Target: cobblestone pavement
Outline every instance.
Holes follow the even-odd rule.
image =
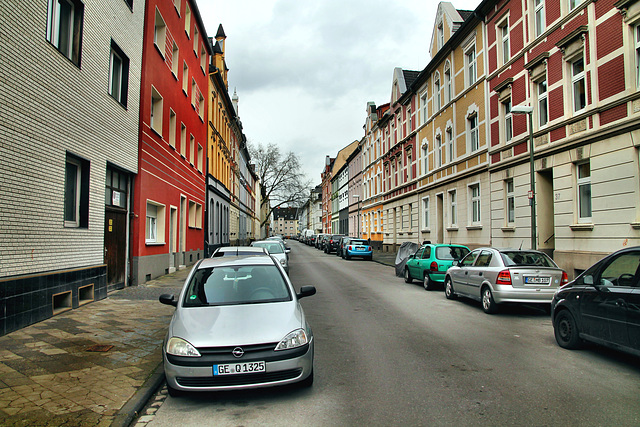
[[[148,396],[140,396],[139,391],[161,364],[161,345],[174,308],[158,303],[158,296],[163,293],[178,293],[190,269],[186,268],[137,287],[131,287],[110,293],[106,299],[88,304],[9,334],[0,338],[0,426],[107,426],[134,417],[123,412],[144,405]],[[145,401],[132,402],[136,397]]]

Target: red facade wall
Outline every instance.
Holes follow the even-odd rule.
[[[608,54],[622,47],[623,46],[622,17],[620,14],[615,14],[596,28],[596,49],[598,60],[604,57]]]
[[[599,89],[600,101],[622,92],[625,90],[625,80],[624,57],[625,56],[621,55],[605,63],[598,68]]]
[[[208,76],[200,65],[200,47],[204,45],[207,55],[205,64],[209,63],[209,50],[204,43],[206,39],[206,30],[198,25],[195,14],[195,6],[191,4],[191,24],[190,37],[185,30],[185,0],[180,1],[180,14],[172,2],[149,0],[146,5],[141,84],[139,163],[139,175],[136,179],[134,207],[135,217],[133,224],[133,257],[140,257],[169,253],[170,207],[176,207],[178,213],[177,252],[183,232],[185,243],[184,251],[196,251],[204,249],[205,173],[206,157],[202,159],[202,171],[197,171],[197,159],[190,157],[190,134],[196,140],[192,156],[197,157],[198,145],[202,147],[204,157],[207,145],[207,107],[206,96],[201,119],[192,105],[192,77],[196,82],[199,92],[206,94],[208,90]],[[145,244],[147,199],[165,206],[165,219],[164,244]],[[152,86],[163,98],[161,135],[150,127]],[[164,53],[160,51],[154,42],[156,7],[165,21],[167,34]],[[200,228],[189,227],[189,201],[198,203],[201,207]],[[176,113],[176,127],[175,148],[169,145],[170,109]],[[178,75],[174,76],[171,70],[173,41],[177,44],[179,51]],[[181,123],[186,126],[186,158],[180,154],[180,135]],[[181,197],[186,197],[186,211],[182,213],[187,226],[180,227]],[[189,69],[186,95],[183,91],[183,60]],[[194,52],[193,27],[198,26],[198,53]]]
[[[627,117],[627,104],[623,104],[601,112],[600,115],[600,120],[601,126],[617,120]]]

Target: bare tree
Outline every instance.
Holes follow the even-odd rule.
[[[251,158],[256,164],[257,170],[264,192],[261,208],[266,204],[270,204],[268,213],[261,223],[261,228],[266,223],[274,209],[287,206],[295,207],[302,206],[309,198],[311,187],[311,181],[305,179],[298,156],[292,152],[288,152],[283,156],[278,146],[272,143],[265,145],[259,144],[249,144],[248,148]]]

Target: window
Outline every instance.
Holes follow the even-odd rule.
[[[454,227],[457,223],[457,205],[456,190],[450,190],[449,192],[449,196],[450,218],[450,225]]]
[[[535,37],[540,36],[544,31],[546,27],[545,7],[544,0],[534,0],[534,9],[535,19],[534,17],[535,25]]]
[[[422,199],[423,213],[423,229],[428,229],[429,227],[429,197],[426,197]]]
[[[407,180],[409,181],[413,179],[412,166],[412,155],[411,151],[408,151],[407,154]]]
[[[128,8],[133,9],[133,0],[125,0],[125,3],[130,7]]]
[[[467,73],[468,87],[474,84],[476,80],[477,76],[476,68],[476,64],[475,45],[465,52],[465,58],[467,69]]]
[[[185,95],[188,94],[188,66],[185,60],[183,63],[182,83],[182,88]]]
[[[513,134],[512,120],[511,107],[511,100],[509,99],[503,102],[504,126],[504,131],[505,141],[508,142],[512,140]]]
[[[591,187],[590,162],[586,162],[576,165],[578,194],[578,222],[585,223],[590,223],[592,220]]]
[[[172,0],[175,8],[179,16],[180,12],[180,0]]]
[[[538,121],[540,128],[546,125],[548,121],[548,113],[547,90],[547,83],[546,79],[536,83],[537,90],[538,104]]]
[[[197,169],[200,171],[204,170],[203,169],[203,147],[199,144],[198,143],[197,158]]]
[[[445,104],[449,103],[452,99],[451,71],[448,63],[445,67],[444,78],[444,83],[445,87],[444,92],[445,100]]]
[[[442,140],[441,135],[436,135],[436,166],[438,167],[442,166]]]
[[[199,34],[197,26],[194,26],[193,46],[193,50],[197,58],[198,52]]]
[[[436,73],[436,74],[434,78],[434,108],[436,112],[441,108],[441,93],[440,78],[439,73]]]
[[[505,181],[505,198],[506,204],[505,203],[506,216],[506,223],[511,226],[515,221],[515,207],[514,184],[513,179],[509,179]]]
[[[637,87],[640,87],[640,25],[639,25],[635,27],[635,39],[636,59],[636,75]]]
[[[194,108],[196,104],[196,98],[197,92],[196,88],[197,88],[196,82],[194,78],[192,78],[191,89],[191,103]]]
[[[478,184],[474,184],[469,186],[469,194],[471,202],[470,208],[471,210],[471,224],[479,224],[481,220],[481,208],[480,185]]]
[[[200,54],[201,59],[200,64],[203,71],[205,71],[207,62],[206,59],[206,51],[204,45],[201,45]]]
[[[123,106],[127,107],[128,84],[129,62],[128,58],[116,44],[112,39],[111,42],[110,66],[109,79],[109,94]]]
[[[468,133],[470,141],[469,140],[470,151],[473,152],[479,150],[479,139],[478,122],[478,118],[476,113],[467,118],[469,132]]]
[[[437,30],[437,50],[441,49],[444,44],[444,31],[443,24],[441,21],[438,25]]]
[[[164,56],[165,52],[166,34],[166,25],[164,20],[158,9],[156,8],[155,16],[154,39],[154,43],[159,50],[161,55]]]
[[[198,97],[197,112],[200,118],[203,119],[204,109],[204,97],[200,91],[198,89]]]
[[[454,144],[453,139],[452,128],[447,128],[446,131],[446,137],[447,157],[447,161],[451,163],[454,159]]]
[[[422,123],[425,124],[428,120],[428,105],[427,103],[428,95],[426,91],[422,94],[421,98],[422,114]],[[640,46],[638,49],[638,55],[639,65],[640,63]],[[639,78],[639,87],[640,85],[640,77]],[[640,76],[640,72],[639,71],[639,76]]]
[[[582,2],[582,0],[569,0],[569,9],[572,10],[579,6]]]
[[[574,112],[578,112],[582,110],[586,107],[586,89],[584,67],[584,59],[581,57],[571,63],[572,92]]]
[[[165,206],[148,200],[147,199],[146,208],[146,219],[145,242],[148,243],[164,243],[165,225]]]
[[[181,157],[186,157],[186,134],[187,134],[186,130],[186,126],[182,122],[181,124],[180,147],[179,153],[183,156]]]
[[[194,164],[195,162],[195,156],[194,152],[195,148],[195,139],[193,135],[190,135],[189,155],[189,160],[191,164]]]
[[[171,68],[172,72],[176,78],[178,77],[179,69],[179,49],[174,39],[173,44],[171,62]]]
[[[176,116],[175,112],[171,109],[170,108],[169,127],[169,143],[171,147],[175,148],[176,142]]]
[[[191,36],[190,32],[191,28],[191,10],[188,2],[185,2],[185,31],[188,37],[190,38]]]
[[[66,155],[65,172],[64,212],[64,227],[88,228],[89,208],[89,162],[85,160],[67,153]]]
[[[152,90],[150,118],[150,127],[154,130],[159,134],[162,135],[162,124],[163,102],[163,98],[152,85]]]
[[[62,54],[72,61],[76,65],[80,66],[82,34],[84,7],[83,3],[78,0],[49,0],[48,5],[47,34],[47,40]]]
[[[506,64],[510,58],[510,52],[509,31],[509,27],[508,18],[498,26],[499,36],[498,40],[500,41],[500,55],[502,60],[502,64]]]
[[[126,173],[122,173],[109,167],[107,169],[105,187],[105,206],[113,206],[122,208],[126,208],[128,200],[127,198],[128,188],[128,177]]]
[[[202,205],[192,201],[189,201],[189,228],[202,228]]]
[[[423,168],[423,172],[425,175],[428,171],[428,158],[429,144],[427,140],[425,139],[422,144],[421,148],[422,148]]]

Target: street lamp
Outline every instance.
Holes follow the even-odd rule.
[[[537,249],[536,236],[536,229],[535,184],[534,155],[533,128],[533,107],[529,106],[517,105],[511,109],[511,114],[527,114],[529,119],[529,143],[530,165],[530,190],[529,195],[531,210],[531,246],[533,250]]]
[[[358,194],[354,194],[352,197],[358,200],[358,204],[357,223],[357,238],[360,238],[360,225],[359,227],[360,219],[360,197]]]

